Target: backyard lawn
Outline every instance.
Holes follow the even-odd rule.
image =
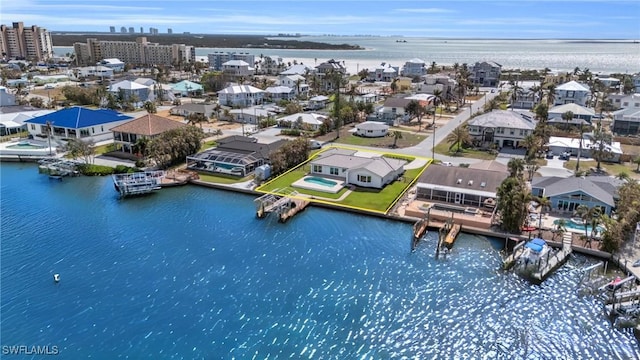
[[[495,160],[496,156],[486,151],[478,150],[467,149],[463,149],[459,152],[455,154],[455,151],[449,151],[450,144],[444,141],[435,146],[435,153],[443,155],[470,158],[488,160]],[[456,149],[455,145],[452,149]]]
[[[343,130],[342,129],[340,138],[335,139],[335,132],[326,135],[318,140],[330,141],[341,144],[350,145],[387,148],[391,148],[394,142],[394,136],[389,136],[374,138],[369,138],[356,136]],[[398,139],[396,144],[397,148],[402,148],[414,146],[422,141],[427,137],[424,135],[419,135],[408,132],[401,131],[402,139]]]
[[[337,205],[341,205],[379,212],[386,212],[391,205],[407,190],[409,186],[422,172],[425,167],[420,167],[422,168],[406,170],[402,178],[386,186],[382,189],[374,189],[357,187],[345,198],[338,202],[330,202]],[[309,173],[309,165],[305,164],[293,170],[280,176],[256,189],[258,191],[266,193],[285,188],[294,189],[299,193],[308,195],[318,198],[339,199],[348,189],[344,188],[335,194],[291,187],[292,183],[300,179]]]
[[[232,184],[244,182],[249,181],[253,178],[253,174],[246,177],[242,178],[235,177],[231,176],[226,176],[222,174],[218,175],[199,173],[199,180],[210,183],[219,184]]]
[[[601,162],[601,168],[606,171],[609,175],[616,176],[622,172],[626,172],[630,177],[636,179],[640,179],[640,174],[636,171],[638,166],[636,164],[626,163],[618,164],[620,163],[609,163]],[[596,168],[597,162],[593,160],[580,160],[580,171],[588,171],[592,168]],[[573,159],[564,163],[564,167],[569,170],[574,171],[576,166],[577,161]]]

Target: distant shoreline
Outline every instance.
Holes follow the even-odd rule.
[[[350,44],[333,44],[318,42],[299,40],[281,40],[276,37],[271,37],[252,35],[221,35],[199,34],[160,34],[156,35],[142,34],[123,34],[101,33],[53,33],[51,35],[54,46],[63,47],[71,47],[74,43],[79,42],[86,43],[87,38],[96,38],[100,40],[111,41],[135,41],[137,37],[147,37],[148,42],[157,43],[161,45],[184,44],[197,47],[210,48],[254,48],[277,49],[302,49],[325,50],[365,50],[361,46]]]

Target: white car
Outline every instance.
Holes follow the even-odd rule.
[[[441,163],[441,165],[449,167],[450,167],[454,165],[450,162],[445,161]]]
[[[44,89],[52,89],[56,88],[56,85],[54,84],[45,84],[44,87]]]

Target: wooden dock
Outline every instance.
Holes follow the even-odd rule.
[[[450,250],[453,246],[456,239],[461,229],[461,225],[459,224],[452,223],[444,240],[443,244]]]
[[[562,248],[553,255],[554,256],[547,257],[546,261],[541,262],[540,266],[537,271],[533,272],[531,275],[531,279],[535,282],[542,282],[554,271],[564,264],[567,260],[569,256],[572,252],[572,246],[571,233],[566,232],[563,237],[563,243]]]
[[[523,241],[519,243],[513,248],[513,249],[512,253],[503,261],[503,268],[504,270],[508,270],[514,266],[524,251],[524,246],[527,242]]]
[[[284,191],[283,189],[274,191],[275,194],[266,194],[254,200],[257,206],[256,215],[259,218],[265,218],[270,213],[276,213],[279,221],[283,223],[295,215],[303,210],[309,205],[309,201],[308,201],[295,197],[299,194],[293,190]]]
[[[415,251],[419,243],[419,242],[422,238],[428,231],[429,222],[428,217],[426,219],[422,219],[417,221],[413,226],[413,239],[412,244],[411,251]]]

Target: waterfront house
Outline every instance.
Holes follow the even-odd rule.
[[[194,114],[200,114],[204,116],[208,119],[214,115],[216,111],[216,104],[194,103],[186,103],[172,108],[171,107],[170,114],[175,115],[187,117]]]
[[[574,103],[565,104],[556,106],[549,109],[548,112],[549,124],[556,124],[562,127],[564,123],[566,126],[567,121],[562,119],[563,114],[567,112],[573,113],[573,120],[584,120],[582,121],[569,121],[569,124],[577,124],[581,123],[585,124],[590,125],[595,115],[595,111],[591,109],[581,105]]]
[[[108,91],[112,94],[117,98],[121,98],[125,100],[131,99],[135,99],[139,100],[135,103],[139,104],[148,100],[150,91],[150,87],[128,80],[124,80],[110,85]]]
[[[488,62],[476,62],[470,69],[471,76],[470,77],[471,82],[474,86],[483,87],[497,87],[500,82],[501,71],[502,65],[495,62]]]
[[[536,124],[533,118],[533,114],[506,110],[495,110],[488,113],[483,114],[473,118],[468,123],[469,134],[477,141],[481,143],[493,143],[500,147],[512,147],[516,148],[520,146],[520,142],[529,135],[532,134]]]
[[[587,133],[582,140],[582,148],[580,149],[580,139],[563,137],[557,137],[551,136],[547,145],[549,151],[555,154],[560,154],[567,152],[573,156],[577,156],[579,149],[580,151],[581,157],[590,158],[591,156],[591,149],[599,149],[599,143],[593,140],[592,135]],[[611,144],[605,144],[604,148],[609,154],[609,158],[606,159],[607,162],[619,162],[621,154],[623,153],[620,142],[613,141]]]
[[[599,80],[602,85],[610,90],[615,91],[616,91],[620,88],[621,80],[617,78],[611,77],[603,77],[601,78],[599,77],[595,80]]]
[[[222,70],[225,74],[230,76],[236,79],[243,78],[247,78],[253,75],[255,71],[254,67],[250,64],[242,60],[231,60],[222,64]]]
[[[373,138],[374,137],[383,137],[387,135],[389,129],[389,125],[383,122],[371,121],[367,121],[362,123],[356,124],[356,130],[354,134],[358,136]]]
[[[283,66],[283,61],[282,57],[277,56],[273,55],[274,56],[264,56],[260,59],[259,66],[259,70],[258,68],[260,74],[271,75],[277,74]]]
[[[464,211],[463,206],[470,206],[478,208],[495,206],[495,201],[497,197],[497,189],[504,180],[509,176],[509,172],[504,169],[490,167],[486,169],[457,167],[440,165],[430,165],[423,173],[417,181],[417,198],[429,201],[453,204],[460,206],[459,211]]]
[[[113,139],[111,129],[132,119],[131,117],[109,109],[92,109],[76,106],[59,110],[49,114],[35,117],[24,122],[27,124],[30,135],[37,137],[47,138],[49,133],[47,124],[51,125],[54,139],[79,139],[85,141],[93,141],[95,142]]]
[[[414,78],[415,77],[421,77],[427,73],[426,64],[424,60],[418,58],[414,58],[405,62],[402,68],[401,73],[402,76]]]
[[[327,118],[326,116],[314,113],[296,113],[277,119],[279,127],[293,128],[306,129],[316,131],[320,128]]]
[[[353,150],[337,149],[333,148],[320,154],[310,162],[311,168],[311,174],[325,176],[338,179],[345,181],[345,185],[354,185],[363,187],[376,188],[380,189],[399,178],[404,172],[404,166],[407,162],[403,160],[395,159],[382,156],[366,157],[356,155],[357,151]]]
[[[134,148],[137,142],[142,139],[151,140],[157,137],[167,131],[187,126],[188,125],[154,114],[147,114],[112,128],[110,129],[113,134],[114,142],[122,152],[134,153]]]
[[[214,70],[219,71],[223,70],[223,64],[229,61],[235,60],[239,60],[251,65],[255,64],[255,57],[253,54],[240,52],[227,52],[217,51],[207,55],[210,70]]]
[[[367,77],[365,79],[366,81],[373,82],[390,82],[394,79],[399,76],[399,67],[394,67],[389,64],[383,63],[368,71]]]
[[[623,183],[623,181],[607,176],[588,176],[586,177],[570,177],[566,178],[558,177],[534,177],[531,182],[532,195],[549,199],[551,204],[553,211],[572,213],[582,204],[590,208],[599,207],[604,215],[611,215],[611,211],[615,208],[615,203],[618,198],[618,189]]]
[[[623,135],[635,135],[640,134],[640,107],[629,107],[627,108],[623,108],[614,112],[613,113],[613,118],[612,129],[613,133]]]
[[[557,87],[556,87],[554,105],[561,105],[565,104],[574,103],[584,106],[587,106],[589,101],[591,97],[591,92],[588,86],[580,83],[576,81],[570,81]]]
[[[281,101],[293,101],[296,97],[296,93],[294,89],[290,87],[286,86],[271,86],[273,87],[268,87],[264,90],[265,92],[265,99],[277,103]]]
[[[203,85],[187,80],[183,80],[174,84],[170,84],[172,91],[175,95],[184,97],[187,96],[193,96],[198,95],[203,93]]]
[[[266,144],[257,142],[257,139],[243,136],[233,136],[217,140],[217,147],[209,149],[192,156],[187,156],[187,167],[193,170],[206,172],[219,173],[243,177],[249,175],[258,167],[264,164],[269,164],[269,158],[271,154],[289,141],[287,140],[279,140],[275,142]]]
[[[309,99],[309,102],[307,108],[311,110],[316,110],[323,109],[328,105],[329,99],[327,96],[322,95],[318,95]]]
[[[218,91],[218,102],[222,105],[244,107],[262,104],[264,100],[264,90],[248,85],[234,85]]]
[[[632,94],[612,94],[607,97],[608,100],[610,100],[614,107],[617,109],[633,108],[640,109],[640,93],[636,93]]]
[[[0,136],[15,134],[22,132],[27,131],[27,125],[24,121],[40,116],[52,113],[55,110],[39,109],[28,106],[17,106],[12,106],[2,107],[0,113]]]

